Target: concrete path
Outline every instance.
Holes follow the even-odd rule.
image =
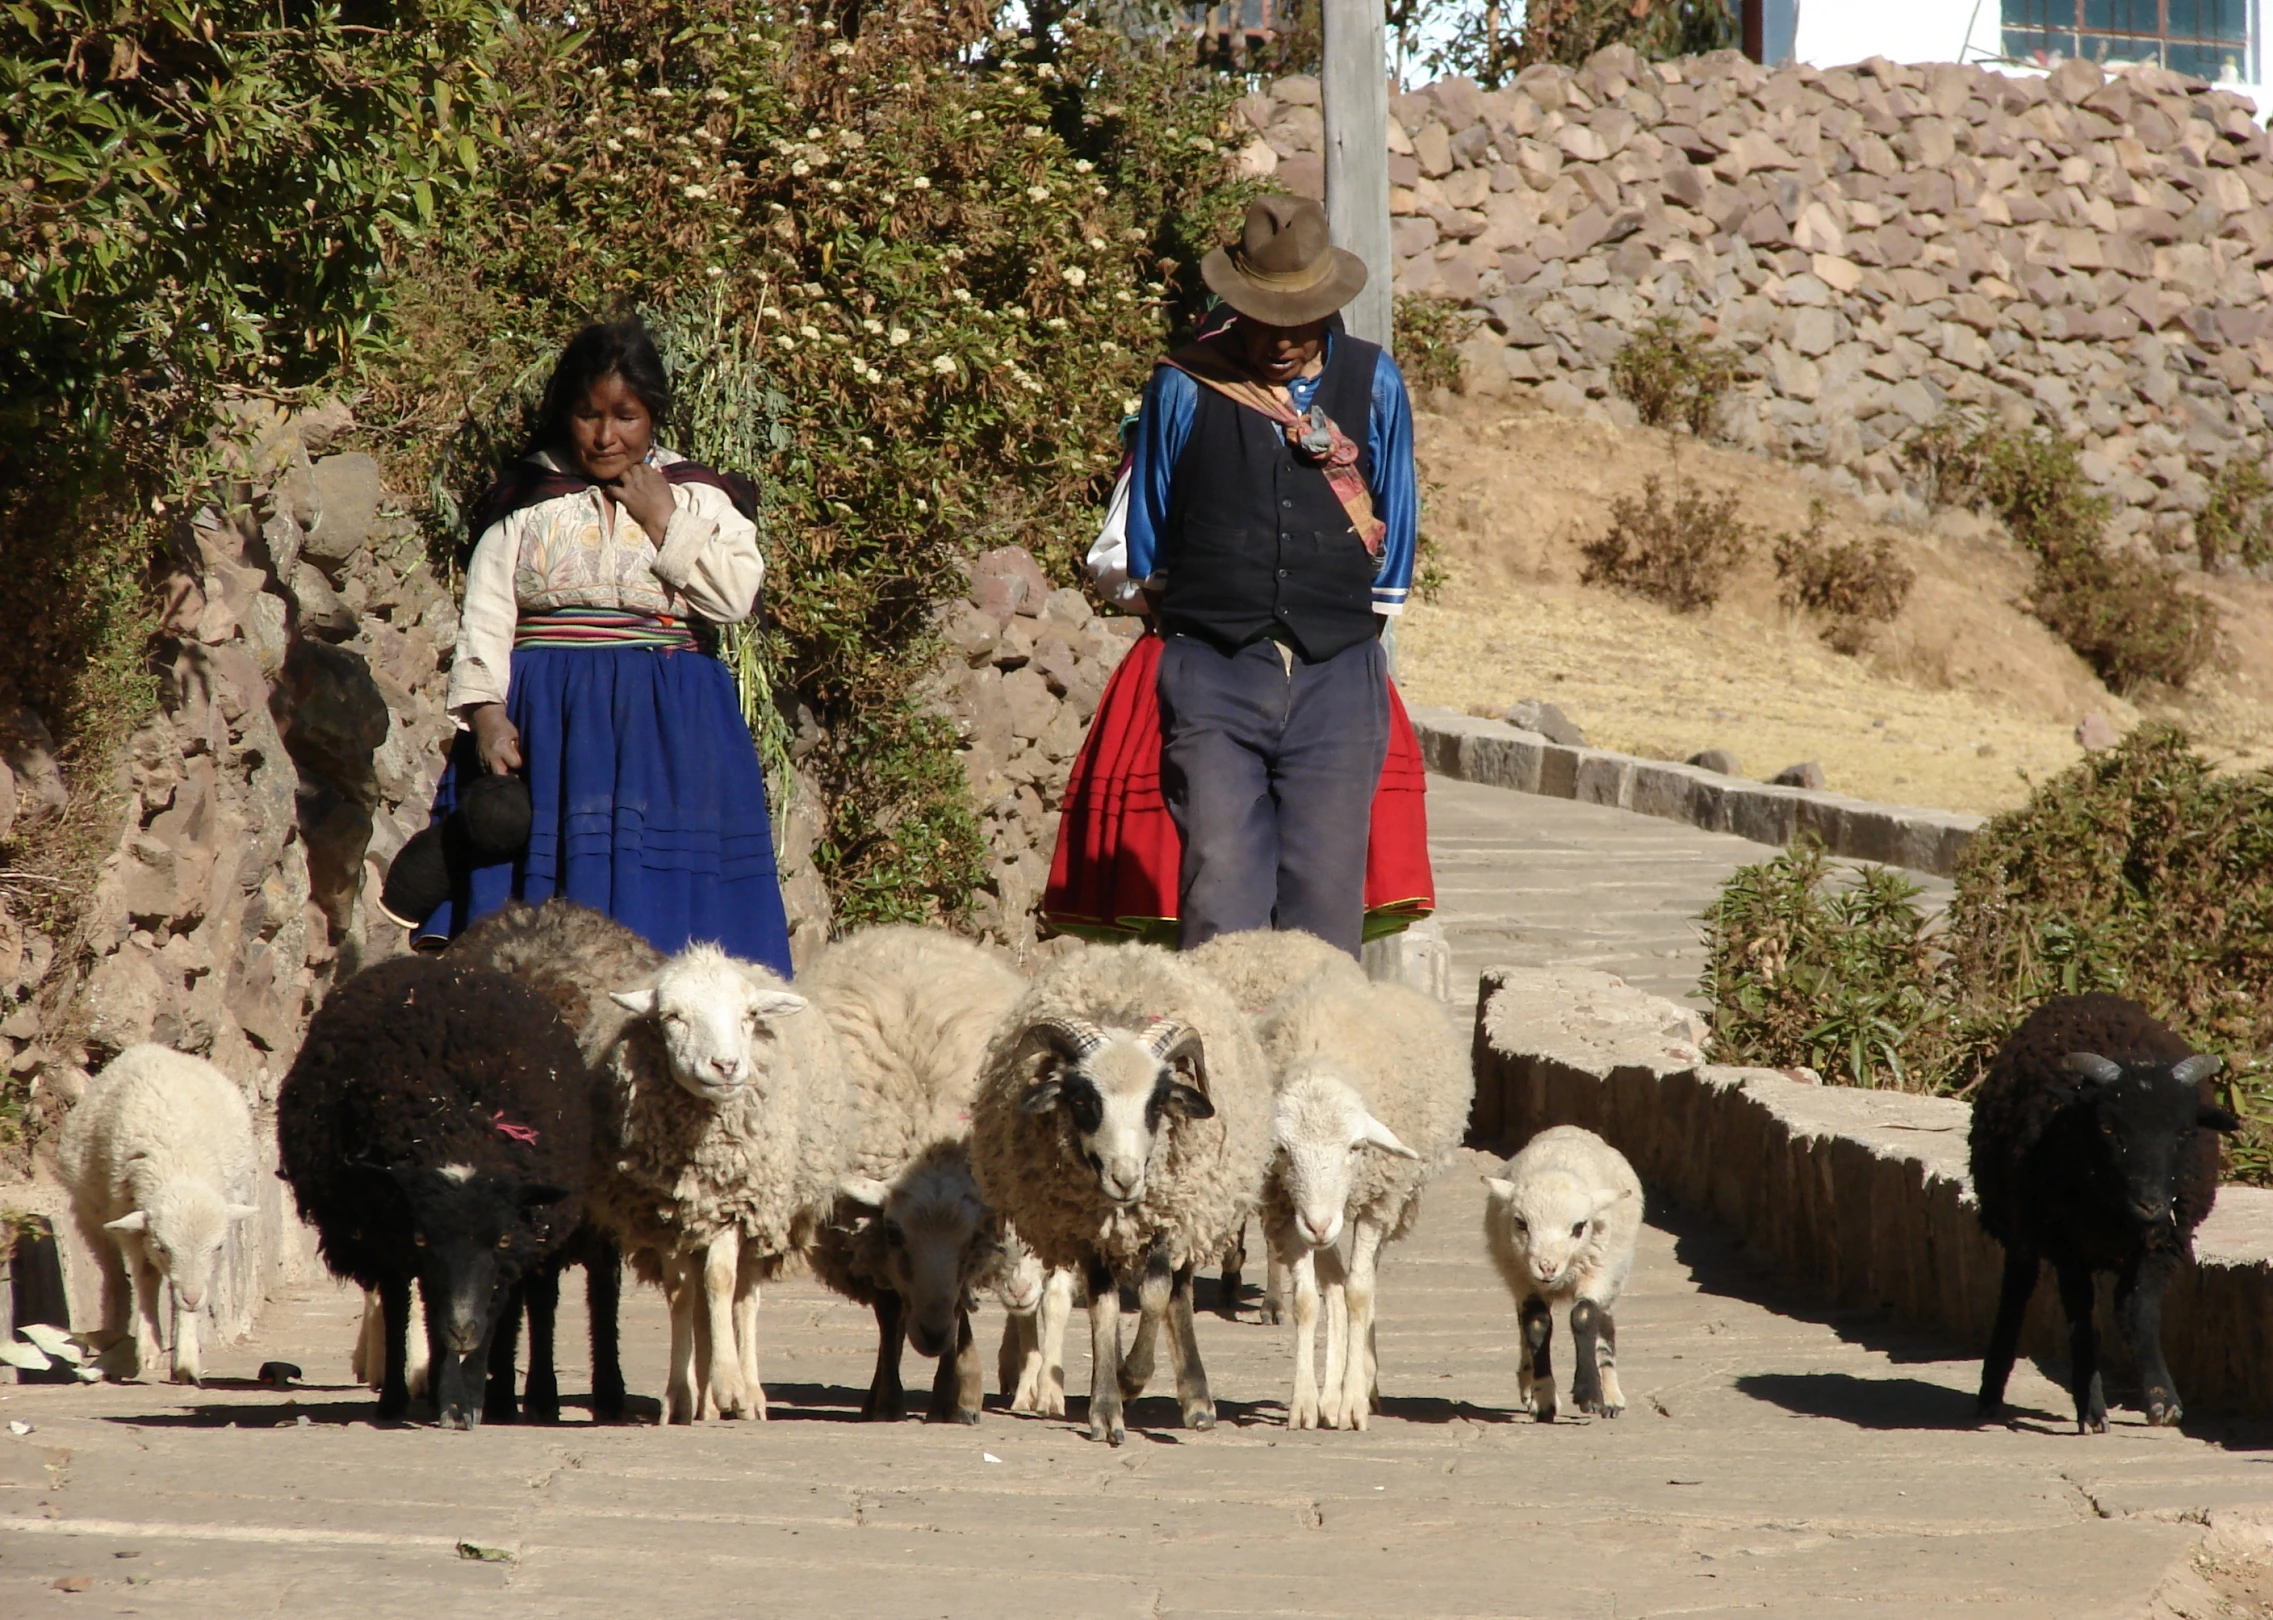
[[[82,1613],[181,1616],[952,1616],[1505,1616],[1589,1620],[1675,1615],[2137,1617],[2180,1584],[2208,1514],[2273,1501],[2273,1450],[2249,1433],[2149,1431],[2127,1410],[2104,1438],[2070,1434],[2065,1395],[2025,1366],[2013,1394],[2028,1416],[2013,1429],[1970,1429],[1971,1348],[1889,1332],[1869,1318],[1827,1320],[1749,1269],[1724,1234],[1677,1211],[1655,1210],[1618,1323],[1627,1415],[1542,1426],[1514,1415],[1514,1317],[1480,1250],[1481,1156],[1463,1155],[1385,1268],[1380,1336],[1385,1410],[1367,1434],[1289,1433],[1281,1425],[1290,1374],[1287,1330],[1204,1317],[1200,1336],[1224,1421],[1212,1435],[1184,1434],[1159,1395],[1137,1405],[1129,1445],[1108,1451],[1071,1423],[989,1413],[977,1430],[854,1422],[874,1344],[868,1316],[801,1281],[768,1290],[762,1330],[774,1421],[690,1428],[377,1430],[368,1394],[342,1386],[359,1298],[318,1283],[274,1301],[253,1341],[210,1354],[208,1388],[0,1386],[0,1616]],[[1445,783],[1434,804],[1459,967],[1542,950],[1574,952],[1659,987],[1681,988],[1684,919],[1752,846],[1614,812]],[[630,1294],[625,1351],[635,1390],[658,1391],[665,1329],[655,1295]],[[299,1363],[311,1387],[284,1394],[249,1383],[260,1362]],[[2219,1586],[2248,1614],[2248,1571]],[[572,1352],[563,1383],[583,1390],[586,1365]],[[1070,1383],[1085,1388],[1085,1355],[1074,1344]]]

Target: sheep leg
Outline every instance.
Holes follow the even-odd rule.
[[[384,1317],[378,1294],[375,1290],[365,1289],[362,1319],[350,1357],[351,1378],[357,1383],[375,1389],[383,1382],[386,1353]]]
[[[614,1243],[594,1237],[585,1257],[587,1303],[593,1376],[592,1415],[595,1422],[616,1423],[624,1419],[626,1407],[626,1389],[621,1360],[620,1327],[621,1257]]]
[[[1243,1274],[1246,1257],[1247,1223],[1243,1220],[1223,1251],[1219,1265],[1218,1315],[1236,1319],[1243,1285]]]
[[[2170,1272],[2169,1257],[2151,1253],[2135,1257],[2119,1276],[2115,1296],[2116,1315],[2142,1379],[2142,1402],[2150,1425],[2173,1426],[2180,1422],[2184,1412],[2162,1350],[2160,1331],[2161,1298]]]
[[[983,1398],[983,1384],[975,1339],[967,1310],[958,1310],[957,1343],[952,1354],[943,1351],[939,1358],[930,1402],[925,1419],[929,1422],[955,1422],[969,1425],[979,1423]]]
[[[177,1295],[172,1302],[172,1381],[178,1384],[199,1385],[202,1381],[199,1330],[200,1311],[183,1304]]]
[[[997,1360],[998,1383],[1007,1408],[1012,1411],[1032,1410],[1034,1386],[1038,1379],[1039,1355],[1036,1317],[1032,1314],[1012,1311],[1006,1314]]]
[[[1089,1264],[1092,1383],[1089,1416],[1091,1438],[1118,1447],[1125,1441],[1121,1379],[1121,1355],[1118,1287],[1110,1267],[1098,1260]]]
[[[708,1364],[704,1387],[705,1406],[722,1419],[737,1419],[747,1415],[741,1352],[736,1337],[741,1240],[739,1230],[730,1230],[713,1239],[705,1254],[701,1281],[708,1312]]]
[[[1323,1426],[1337,1428],[1342,1426],[1342,1407],[1347,1379],[1348,1323],[1347,1277],[1343,1256],[1338,1244],[1314,1251],[1322,1287],[1325,1324],[1325,1348],[1319,1419]]]
[[[135,1309],[133,1284],[128,1259],[119,1236],[97,1227],[87,1239],[89,1246],[98,1257],[102,1286],[102,1332],[105,1350],[132,1335],[132,1315]],[[112,1375],[121,1379],[132,1377],[140,1369],[130,1369]]]
[[[896,1292],[884,1291],[872,1302],[878,1330],[877,1362],[870,1389],[861,1414],[864,1421],[897,1421],[905,1416],[904,1392],[901,1380],[901,1365],[905,1334],[903,1303]]]
[[[741,1252],[734,1305],[736,1338],[741,1350],[741,1372],[749,1416],[758,1421],[768,1420],[768,1408],[760,1376],[757,1331],[761,1300],[761,1269],[759,1253],[754,1246],[745,1245]]]
[[[1148,1255],[1138,1290],[1140,1316],[1135,1336],[1120,1368],[1119,1387],[1124,1400],[1132,1401],[1141,1396],[1151,1379],[1154,1370],[1157,1336],[1173,1284],[1173,1270],[1166,1249],[1156,1248]]]
[[[1189,1261],[1176,1269],[1166,1305],[1168,1344],[1183,1426],[1195,1430],[1207,1431],[1216,1426],[1217,1416],[1197,1343],[1193,1304],[1195,1264]]]
[[[1984,1362],[1975,1415],[1976,1422],[1997,1421],[2003,1416],[2005,1389],[2014,1363],[2027,1305],[2040,1277],[2037,1257],[2007,1250],[1995,1322]]]
[[[1346,1343],[1341,1415],[1342,1426],[1355,1430],[1366,1430],[1371,1409],[1375,1370],[1371,1349],[1378,1259],[1384,1228],[1372,1221],[1362,1219],[1353,1224],[1350,1255],[1344,1286]]]
[[[2077,1262],[2060,1264],[2057,1273],[2062,1303],[2069,1320],[2071,1352],[2071,1390],[2076,1407],[2079,1432],[2107,1432],[2107,1422],[2103,1388],[2097,1357],[2098,1353],[2094,1315],[2095,1294],[2090,1266]]]
[[[1535,1294],[1525,1299],[1520,1308],[1525,1375],[1519,1377],[1519,1395],[1540,1422],[1553,1422],[1557,1412],[1557,1400],[1551,1360],[1552,1317],[1548,1300]]]
[[[1041,1362],[1032,1410],[1049,1417],[1066,1416],[1064,1356],[1065,1333],[1073,1306],[1074,1278],[1069,1269],[1053,1269],[1046,1282],[1036,1324]]]
[[[529,1422],[557,1424],[561,1418],[556,1359],[556,1325],[559,1300],[561,1268],[550,1264],[524,1280],[530,1360],[523,1392],[523,1418]],[[511,1378],[511,1363],[507,1362],[507,1378]],[[501,1324],[501,1335],[508,1330]]]
[[[379,1422],[401,1422],[407,1416],[410,1399],[407,1372],[410,1320],[411,1284],[408,1278],[386,1280],[380,1288],[385,1337],[380,1375]]]
[[[1575,1300],[1569,1313],[1574,1350],[1573,1399],[1579,1411],[1615,1419],[1624,1409],[1615,1374],[1614,1329],[1609,1311],[1584,1297]]]
[[[707,1383],[707,1367],[700,1365],[704,1355],[698,1317],[702,1296],[693,1274],[692,1256],[678,1251],[662,1257],[665,1291],[671,1319],[671,1344],[666,1399],[666,1422],[685,1425],[697,1419],[696,1387],[698,1371]]]
[[[515,1390],[515,1374],[521,1324],[529,1278],[513,1286],[491,1332],[487,1357],[481,1422],[512,1424],[519,1419],[520,1409]],[[534,1353],[534,1336],[532,1330],[532,1357]]]
[[[1287,1265],[1273,1252],[1266,1255],[1266,1286],[1261,1310],[1264,1321],[1270,1325],[1281,1325],[1285,1319],[1285,1303],[1287,1291]]]
[[[138,1377],[155,1377],[162,1356],[160,1294],[166,1282],[138,1239],[126,1255],[132,1267],[135,1302],[134,1330]]]
[[[1294,1302],[1295,1379],[1293,1397],[1289,1407],[1288,1423],[1289,1429],[1311,1429],[1320,1426],[1320,1404],[1316,1377],[1315,1356],[1319,1298],[1314,1251],[1306,1249],[1297,1255],[1291,1266]]]

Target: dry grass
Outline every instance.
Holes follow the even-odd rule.
[[[2115,699],[2069,649],[2016,605],[2030,581],[2029,560],[1991,524],[1949,512],[1924,531],[1883,527],[1797,468],[1652,429],[1626,429],[1499,401],[1438,395],[1418,429],[1431,532],[1450,579],[1434,603],[1415,603],[1398,630],[1399,681],[1410,701],[1496,711],[1526,696],[1554,700],[1601,746],[1666,759],[1724,747],[1760,777],[1802,760],[1819,760],[1833,789],[1864,798],[1986,812],[2020,805],[2028,786],[2081,757],[2072,728],[2093,710],[2124,728],[2155,714],[2185,723],[2214,756],[2240,766],[2273,761],[2273,587],[2251,580],[2208,580],[2200,587],[2219,604],[2236,665],[2172,703]],[[1580,543],[1600,531],[1612,501],[1640,493],[1645,475],[1677,469],[1711,494],[1737,493],[1745,520],[1767,531],[1804,529],[1812,501],[1826,501],[1830,541],[1890,539],[1917,580],[1901,612],[1850,658],[1821,644],[1822,624],[1783,606],[1771,558],[1755,555],[1708,613],[1685,615],[1580,584]]]

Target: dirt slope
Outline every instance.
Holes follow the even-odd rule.
[[[1715,746],[1735,752],[1747,774],[1768,775],[1799,760],[1819,760],[1833,789],[1863,797],[1986,812],[2022,802],[2028,783],[2079,758],[2073,727],[2092,711],[2127,729],[2146,714],[2170,714],[2236,766],[2273,762],[2273,586],[2247,578],[2200,581],[2222,610],[2232,664],[2183,696],[2128,703],[2109,694],[2075,655],[2016,605],[2028,582],[2028,561],[1993,523],[1947,511],[1926,527],[1886,529],[1918,576],[1906,608],[1857,658],[1831,652],[1812,625],[1779,606],[1769,538],[1807,525],[1811,500],[1827,501],[1831,537],[1880,531],[1857,501],[1837,494],[1802,468],[1666,433],[1551,412],[1523,402],[1438,395],[1417,421],[1428,529],[1449,579],[1434,601],[1414,604],[1399,629],[1399,682],[1412,701],[1494,712],[1526,696],[1557,702],[1599,747],[1675,759]],[[1604,529],[1612,499],[1636,493],[1653,470],[1668,485],[1685,476],[1713,494],[1733,490],[1761,539],[1711,611],[1684,616],[1614,592],[1579,585],[1579,543]]]

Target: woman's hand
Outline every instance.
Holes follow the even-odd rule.
[[[672,486],[666,476],[657,468],[640,461],[628,467],[611,486],[611,491],[651,540],[659,549],[675,508]]]
[[[509,718],[503,704],[492,702],[473,708],[467,716],[482,764],[492,774],[505,775],[519,769],[524,763],[517,729]]]

